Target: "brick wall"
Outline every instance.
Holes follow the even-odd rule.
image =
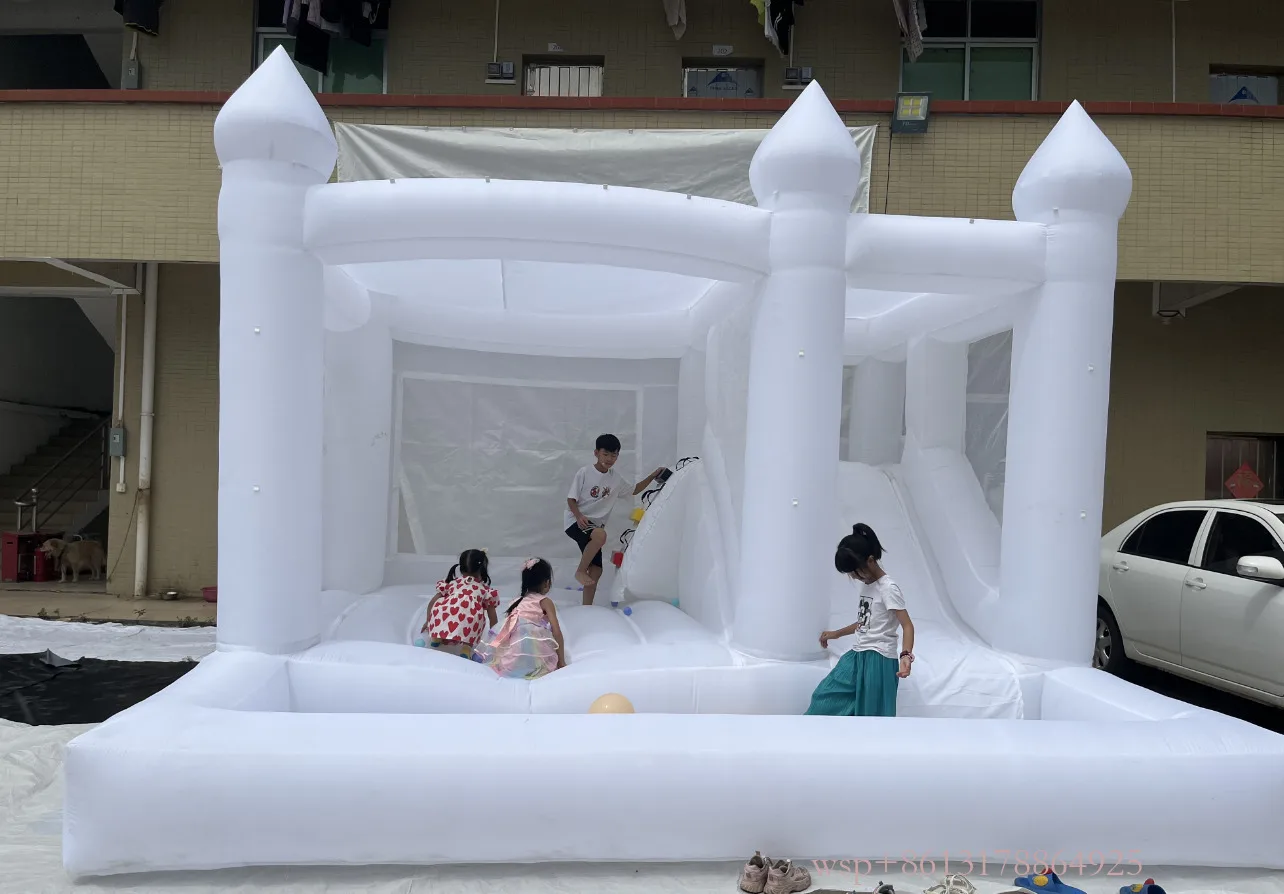
[[[156,367],[154,410],[152,507],[150,542],[149,594],[172,589],[191,594],[216,583],[217,565],[218,393],[218,267],[204,264],[162,264],[158,286]],[[132,594],[135,565],[137,507],[138,421],[140,413],[143,315],[142,298],[129,298],[125,415],[127,432],[126,494],[113,493],[109,513],[108,558],[108,591],[119,596]]]

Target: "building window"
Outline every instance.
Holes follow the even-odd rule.
[[[1211,66],[1210,71],[1210,102],[1221,104],[1262,105],[1279,105],[1279,89],[1281,72],[1277,70]]]
[[[604,59],[537,59],[527,58],[525,62],[524,82],[526,96],[564,97],[602,97],[603,83]]]
[[[697,60],[684,60],[682,87],[682,96],[689,98],[739,99],[755,99],[763,97],[763,62],[759,60],[729,63],[725,59],[718,62],[704,62]]]
[[[295,62],[296,69],[315,93],[379,94],[386,92],[387,76],[387,4],[374,24],[374,34],[370,47],[345,39],[331,38],[328,69],[323,73]],[[293,59],[296,39],[287,34],[283,25],[281,3],[263,0],[258,5],[256,35],[256,66],[281,45]]]
[[[1284,437],[1276,435],[1225,433],[1209,433],[1207,437],[1205,487],[1205,499],[1218,499],[1250,498],[1275,500],[1284,498],[1284,478],[1281,474],[1280,463],[1284,456]]]
[[[923,35],[924,51],[914,63],[902,52],[901,88],[902,92],[928,92],[937,100],[1011,101],[1037,99],[1037,80],[1039,13],[1039,0],[927,0],[925,7],[927,27]]]

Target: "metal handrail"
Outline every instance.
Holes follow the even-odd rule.
[[[96,462],[99,467],[100,486],[105,487],[109,465],[107,440],[109,417],[104,416],[53,465],[31,484],[14,497],[13,502],[17,509],[17,532],[23,529],[23,509],[31,508],[30,530],[33,534],[38,531],[40,504],[39,487],[77,454],[79,450],[96,436],[101,439],[101,447],[97,456],[88,458],[77,465],[70,484],[65,484],[55,492],[53,499],[63,498],[50,512],[56,512],[68,503],[78,490],[89,480],[91,476],[82,474]]]

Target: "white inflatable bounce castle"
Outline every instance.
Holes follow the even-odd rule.
[[[271,864],[387,864],[736,860],[756,851],[819,858],[1005,853],[1116,864],[1284,867],[1278,819],[1284,788],[1284,737],[1150,693],[1090,668],[1098,568],[1118,223],[1131,195],[1131,174],[1119,153],[1075,103],[1031,159],[1012,193],[1016,221],[851,214],[862,158],[819,85],[810,84],[762,141],[748,172],[757,206],[606,184],[430,179],[330,183],[337,145],[322,110],[279,48],[224,105],[213,132],[222,169],[218,651],[174,685],[71,742],[66,755],[65,865],[75,875]],[[460,547],[487,547],[507,605],[520,561],[535,553],[555,559],[559,587],[571,581],[575,546],[560,531],[566,483],[603,430],[622,436],[625,479],[693,455],[657,495],[594,606],[559,588],[570,666],[536,681],[498,678],[488,667],[412,645],[434,584]],[[858,521],[875,527],[918,627],[914,673],[900,685],[898,718],[803,717],[812,690],[848,644],[819,649],[819,631],[852,622],[857,585],[833,571],[834,545]],[[965,454],[970,344],[1011,331],[1004,491],[993,509]],[[625,694],[636,714],[587,714],[604,693]]]

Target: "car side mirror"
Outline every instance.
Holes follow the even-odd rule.
[[[1274,557],[1246,556],[1239,559],[1237,563],[1237,571],[1240,576],[1261,580],[1276,581],[1284,581],[1284,563]]]

